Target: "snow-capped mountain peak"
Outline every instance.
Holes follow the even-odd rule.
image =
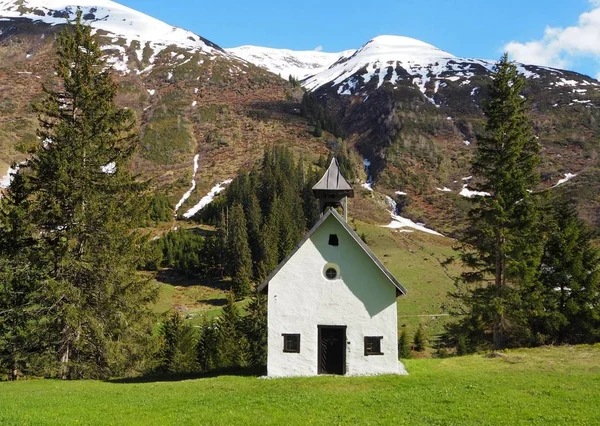
[[[148,62],[153,63],[156,56],[167,47],[173,45],[180,47],[192,52],[201,52],[213,55],[227,55],[220,47],[201,37],[192,32],[176,27],[130,8],[109,0],[0,0],[0,18],[16,19],[23,18],[52,25],[58,25],[65,24],[66,18],[73,19],[78,9],[82,11],[84,22],[93,28],[108,33],[108,38],[112,37],[113,43],[118,43],[114,50],[122,50],[126,47],[132,46],[132,42],[138,42],[137,57],[142,62],[144,48],[149,47],[153,52]]]
[[[319,51],[295,51],[287,49],[279,49],[246,45],[238,47],[226,49],[227,52],[265,69],[286,79],[291,76],[297,79],[301,80],[318,73],[324,70],[342,58],[346,58],[354,54],[355,50],[350,50],[337,53],[330,53]]]
[[[432,67],[441,67],[439,72],[450,62],[458,59],[453,55],[425,42],[408,37],[389,35],[383,35],[374,38],[361,47],[356,53],[346,60],[337,63],[328,69],[308,79],[304,84],[307,89],[314,90],[329,84],[335,86],[345,83],[340,89],[339,94],[352,94],[358,86],[366,84],[377,76],[377,89],[387,81],[393,83],[401,78],[401,70],[405,71],[410,75],[421,79],[417,84],[424,90],[425,85],[428,81],[427,76]]]
[[[425,42],[409,37],[389,35],[383,35],[374,38],[361,47],[355,54],[363,58],[368,58],[372,61],[378,61],[382,63],[393,61],[397,61],[405,63],[412,63],[422,65],[428,64],[440,59],[446,59],[455,58],[455,56]]]
[[[445,88],[451,83],[468,88],[472,77],[490,74],[495,65],[495,61],[469,58],[461,58],[453,55],[425,42],[408,37],[384,35],[374,38],[358,49],[354,55],[305,80],[302,85],[307,89],[313,91],[321,89],[334,90],[340,95],[358,95],[367,96],[372,90],[376,90],[387,83],[395,87],[400,83],[417,86],[427,100],[438,107],[441,105],[436,101],[438,90]],[[543,67],[517,64],[518,71],[527,78],[534,79],[540,78]],[[545,69],[557,75],[563,72],[559,70]],[[592,81],[584,81],[582,85],[594,85]]]

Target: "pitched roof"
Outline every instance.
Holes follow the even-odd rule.
[[[313,191],[335,191],[350,192],[352,197],[354,193],[352,186],[346,181],[340,170],[337,158],[333,157],[329,167],[319,182],[312,187]]]
[[[406,295],[407,291],[381,262],[376,256],[358,235],[339,214],[335,209],[328,209],[328,210],[295,248],[278,266],[260,285],[257,289],[258,292],[262,292],[268,285],[268,284],[272,279],[281,269],[295,254],[300,248],[319,228],[330,216],[334,217],[352,237],[383,273],[388,279],[397,289],[397,295]]]

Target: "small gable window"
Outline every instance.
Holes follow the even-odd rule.
[[[334,246],[339,246],[339,240],[337,234],[330,234],[329,237],[329,245]]]
[[[340,278],[340,270],[338,265],[333,263],[330,263],[326,264],[323,270],[323,274],[327,280],[331,280],[329,281],[335,280]]]
[[[300,353],[300,334],[283,334],[283,352],[288,353]]]
[[[337,278],[337,270],[333,268],[328,268],[325,273],[326,277],[330,280],[333,280]]]
[[[364,352],[365,356],[374,355],[384,355],[381,351],[381,341],[384,336],[364,336]]]

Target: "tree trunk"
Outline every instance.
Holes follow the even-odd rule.
[[[70,345],[71,344],[67,343],[64,351],[61,357],[61,364],[62,362],[61,371],[61,378],[62,380],[66,380],[68,379],[69,367],[68,367],[70,351]]]
[[[14,381],[18,380],[18,365],[17,356],[16,351],[17,353],[16,347],[14,347],[12,352],[13,364],[13,368],[11,374],[11,380]]]
[[[496,260],[495,283],[495,298],[498,299],[502,297],[502,288],[504,284],[505,267],[504,266],[504,255],[502,247],[504,242],[499,230],[496,230]],[[503,343],[504,337],[501,328],[502,319],[500,312],[495,311],[493,321],[493,347],[494,351],[501,349],[503,349]]]

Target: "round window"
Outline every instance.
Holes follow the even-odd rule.
[[[337,278],[338,273],[336,269],[329,267],[331,268],[327,268],[325,272],[325,276],[330,280],[333,280]]]

